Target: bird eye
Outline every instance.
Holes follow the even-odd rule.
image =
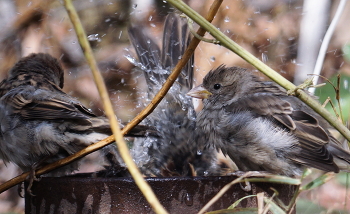
[[[215,84],[213,88],[216,90],[220,89],[221,85],[219,84]]]

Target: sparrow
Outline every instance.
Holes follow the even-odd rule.
[[[141,169],[144,174],[148,176],[171,176],[212,175],[218,173],[218,168],[216,162],[216,151],[212,149],[202,151],[198,151],[197,145],[192,143],[195,139],[194,131],[196,126],[196,114],[191,98],[185,95],[193,87],[193,65],[194,57],[192,57],[183,69],[174,84],[164,98],[155,109],[144,121],[147,126],[155,127],[160,136],[158,139],[151,136],[144,139],[141,138],[135,139],[133,147],[131,151],[134,159]],[[166,18],[164,26],[162,45],[161,49],[147,34],[146,30],[140,26],[131,26],[129,29],[129,36],[138,56],[139,62],[132,58],[130,61],[134,63],[141,71],[144,75],[148,89],[148,100],[153,99],[156,94],[164,83],[179,60],[185,51],[190,41],[190,34],[187,24],[179,17],[174,13],[170,13]]]
[[[7,162],[12,162],[19,166],[23,171],[30,171],[39,166],[45,165],[66,157],[73,154],[82,149],[111,135],[112,134],[108,119],[103,116],[97,117],[76,99],[62,91],[64,83],[64,72],[57,59],[48,54],[40,53],[34,53],[19,60],[9,72],[8,78],[3,80],[0,85],[0,158]],[[53,171],[48,175],[55,176],[60,176],[71,172],[78,169],[78,162],[73,163]],[[140,126],[130,132],[131,136],[145,135],[144,127]]]
[[[350,153],[341,147],[341,143],[334,138],[326,129],[330,126],[324,119],[296,97],[287,95],[287,91],[272,81],[262,81],[249,70],[237,67],[226,67],[222,65],[206,74],[202,84],[190,90],[187,94],[196,98],[203,99],[203,108],[198,115],[196,132],[199,140],[203,147],[214,147],[230,157],[241,171],[261,171],[293,177],[300,176],[305,167],[313,167],[328,172],[339,172],[339,170],[349,171]]]

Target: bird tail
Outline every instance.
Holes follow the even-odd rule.
[[[331,137],[331,141],[328,145],[328,151],[332,154],[334,159],[333,160],[339,168],[341,171],[350,172],[350,152],[347,150],[341,147],[341,144],[335,138]]]

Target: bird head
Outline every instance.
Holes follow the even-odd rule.
[[[187,95],[195,98],[212,100],[216,102],[218,100],[223,101],[234,100],[238,95],[243,93],[247,90],[249,86],[249,82],[250,82],[252,78],[252,74],[244,69],[237,67],[226,67],[222,65],[217,68],[213,70],[209,71],[209,72],[204,78],[202,84],[194,88],[187,93]]]

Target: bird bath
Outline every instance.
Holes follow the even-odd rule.
[[[139,190],[132,178],[118,177],[120,178],[97,177],[93,177],[94,174],[77,174],[73,176],[61,177],[44,177],[38,182],[34,182],[32,189],[34,196],[26,194],[25,201],[25,213],[41,213],[119,213],[117,214],[126,213],[153,213],[152,209],[144,197]],[[209,176],[207,177],[179,177],[157,178],[146,178],[161,203],[169,213],[197,213],[208,201],[214,197],[221,188],[238,177],[234,176]],[[266,195],[271,196],[273,192],[270,187],[275,188],[279,193],[279,198],[287,205],[295,192],[296,186],[271,183],[251,183],[251,191],[244,191],[239,184],[233,186],[208,210],[215,210],[224,209],[228,207],[237,200],[245,196],[265,192]],[[239,207],[257,207],[257,197],[251,197],[241,201]]]

